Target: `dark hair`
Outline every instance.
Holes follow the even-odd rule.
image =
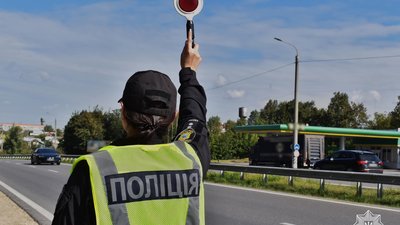
[[[167,134],[169,125],[171,124],[174,118],[173,117],[169,118],[161,116],[145,114],[140,113],[126,110],[125,112],[125,116],[127,120],[129,126],[137,130],[138,134],[138,138],[142,138],[146,141],[155,135],[161,138]]]

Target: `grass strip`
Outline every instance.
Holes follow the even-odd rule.
[[[223,177],[217,172],[209,171],[207,175],[206,181],[217,183],[234,185],[259,189],[269,190],[292,193],[310,196],[323,197],[354,202],[364,203],[394,207],[400,207],[400,189],[394,189],[384,188],[383,197],[382,199],[377,198],[377,189],[363,188],[361,197],[356,197],[356,186],[348,186],[332,184],[325,184],[325,189],[321,192],[320,187],[319,180],[300,178],[294,178],[293,186],[288,185],[288,178],[283,176],[268,175],[268,181],[264,183],[262,174],[245,174],[243,180],[240,179],[240,173],[236,172],[224,172]]]

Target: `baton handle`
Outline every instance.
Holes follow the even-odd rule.
[[[192,31],[192,47],[193,49],[195,45],[194,41],[195,37],[194,30],[194,24],[192,20],[187,20],[186,26],[187,36],[188,38],[190,28]]]

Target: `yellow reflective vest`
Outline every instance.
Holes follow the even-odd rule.
[[[192,147],[185,142],[176,141],[168,144],[150,145],[107,146],[92,154],[79,157],[74,163],[73,168],[82,160],[86,161],[89,166],[92,191],[97,225],[159,225],[205,225],[203,176],[200,160]]]

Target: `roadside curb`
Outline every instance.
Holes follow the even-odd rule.
[[[1,192],[19,207],[26,213],[36,222],[41,225],[51,225],[51,221],[50,221],[44,216],[35,209],[19,198],[4,187],[1,184],[0,187],[0,192]]]

